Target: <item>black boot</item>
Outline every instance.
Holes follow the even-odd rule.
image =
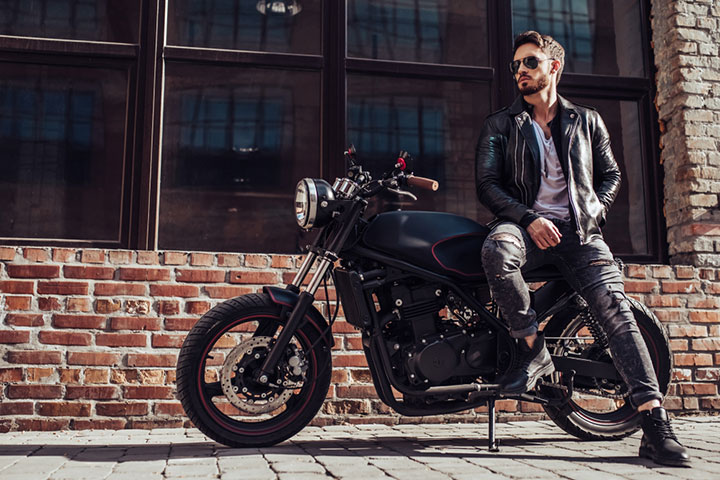
[[[543,334],[539,333],[533,344],[533,348],[531,350],[524,339],[520,339],[518,342],[520,346],[520,356],[515,365],[503,377],[500,381],[500,392],[507,394],[519,394],[524,393],[533,388],[540,377],[554,373],[554,365],[550,355],[546,347]]]
[[[660,464],[675,466],[690,466],[690,459],[686,450],[678,441],[672,430],[667,413],[663,407],[657,407],[649,411],[640,411],[643,434],[638,456],[651,459]]]

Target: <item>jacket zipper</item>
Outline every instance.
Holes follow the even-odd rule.
[[[574,181],[572,173],[572,169],[571,156],[570,154],[573,140],[574,140],[574,133],[576,129],[579,119],[577,119],[576,114],[571,114],[571,118],[575,119],[570,135],[568,147],[568,178],[569,182]],[[569,203],[572,209],[575,216],[576,224],[577,228],[576,232],[580,240],[580,244],[582,245],[586,244],[584,236],[580,227],[580,223],[576,207],[573,201],[573,198],[570,190],[570,186],[568,183],[568,195]]]

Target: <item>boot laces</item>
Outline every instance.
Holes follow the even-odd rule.
[[[663,440],[666,439],[671,439],[677,442],[678,440],[672,429],[670,422],[666,420],[653,419],[653,423],[654,429],[659,438]]]

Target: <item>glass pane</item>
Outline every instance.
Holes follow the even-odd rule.
[[[169,3],[168,28],[168,44],[186,46],[306,54],[321,54],[322,12],[322,0],[176,0]]]
[[[612,149],[621,171],[622,177],[621,187],[615,201],[608,214],[607,223],[603,228],[603,234],[614,254],[649,254],[649,247],[646,216],[650,210],[645,199],[649,174],[646,170],[647,155],[642,146],[643,134],[639,117],[639,106],[637,102],[581,97],[568,97],[571,101],[595,107],[601,115],[609,131]]]
[[[138,43],[138,37],[140,4],[138,0],[0,0],[0,35],[28,36],[35,37],[132,43]]]
[[[303,177],[318,177],[320,172],[320,74],[315,72],[297,72],[267,69],[193,66],[171,63],[167,65],[161,183],[159,245],[165,249],[189,249],[228,251],[295,253],[308,242],[301,235],[293,214],[293,197],[296,184]]]
[[[0,237],[77,239],[118,241],[121,215],[124,139],[127,85],[126,72],[101,69],[5,63],[0,76],[0,207]]]
[[[639,0],[512,0],[513,36],[528,30],[533,30],[553,36],[565,49],[565,72],[597,74],[641,77],[645,75],[644,68],[641,30],[642,24]]]
[[[488,56],[487,9],[486,0],[347,0],[347,52],[350,57],[443,64],[486,66],[489,62]]]
[[[388,77],[353,75],[348,77],[348,142],[356,146],[358,158],[376,178],[393,165],[399,151],[406,150],[415,158],[414,167],[416,175],[435,178],[441,183],[438,192],[414,191],[420,199],[416,202],[387,193],[378,207],[379,212],[400,207],[407,210],[432,210],[456,213],[484,223],[492,219],[492,215],[480,205],[476,197],[474,156],[479,128],[478,119],[484,119],[490,112],[490,90],[488,85],[478,83],[405,79],[401,81]]]

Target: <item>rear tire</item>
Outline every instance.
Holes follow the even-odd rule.
[[[326,325],[319,325],[310,316],[294,335],[286,352],[277,368],[286,370],[285,376],[278,372],[276,379],[288,382],[289,388],[273,384],[271,388],[252,381],[252,371],[257,369],[286,320],[281,314],[281,307],[264,294],[250,294],[223,302],[206,313],[191,330],[186,338],[179,355],[177,369],[177,395],[186,413],[194,425],[206,435],[220,443],[233,447],[258,447],[274,445],[293,436],[311,421],[323,404],[329,388],[331,373],[330,346],[321,337]],[[305,370],[294,375],[302,381],[288,380],[301,367]]]
[[[544,406],[544,409],[553,422],[566,432],[581,439],[592,440],[619,440],[632,434],[640,428],[640,416],[627,399],[616,401],[617,409],[604,412],[593,411],[578,404],[574,395],[572,400],[561,407]],[[666,394],[669,386],[673,366],[668,337],[663,326],[650,310],[639,302],[630,298],[631,308],[643,338],[646,342],[658,381],[661,393]],[[552,318],[545,329],[545,337],[571,337],[577,335],[583,327],[579,312],[574,311]],[[549,343],[548,347],[553,355],[563,354],[562,340],[558,340],[554,346]]]

